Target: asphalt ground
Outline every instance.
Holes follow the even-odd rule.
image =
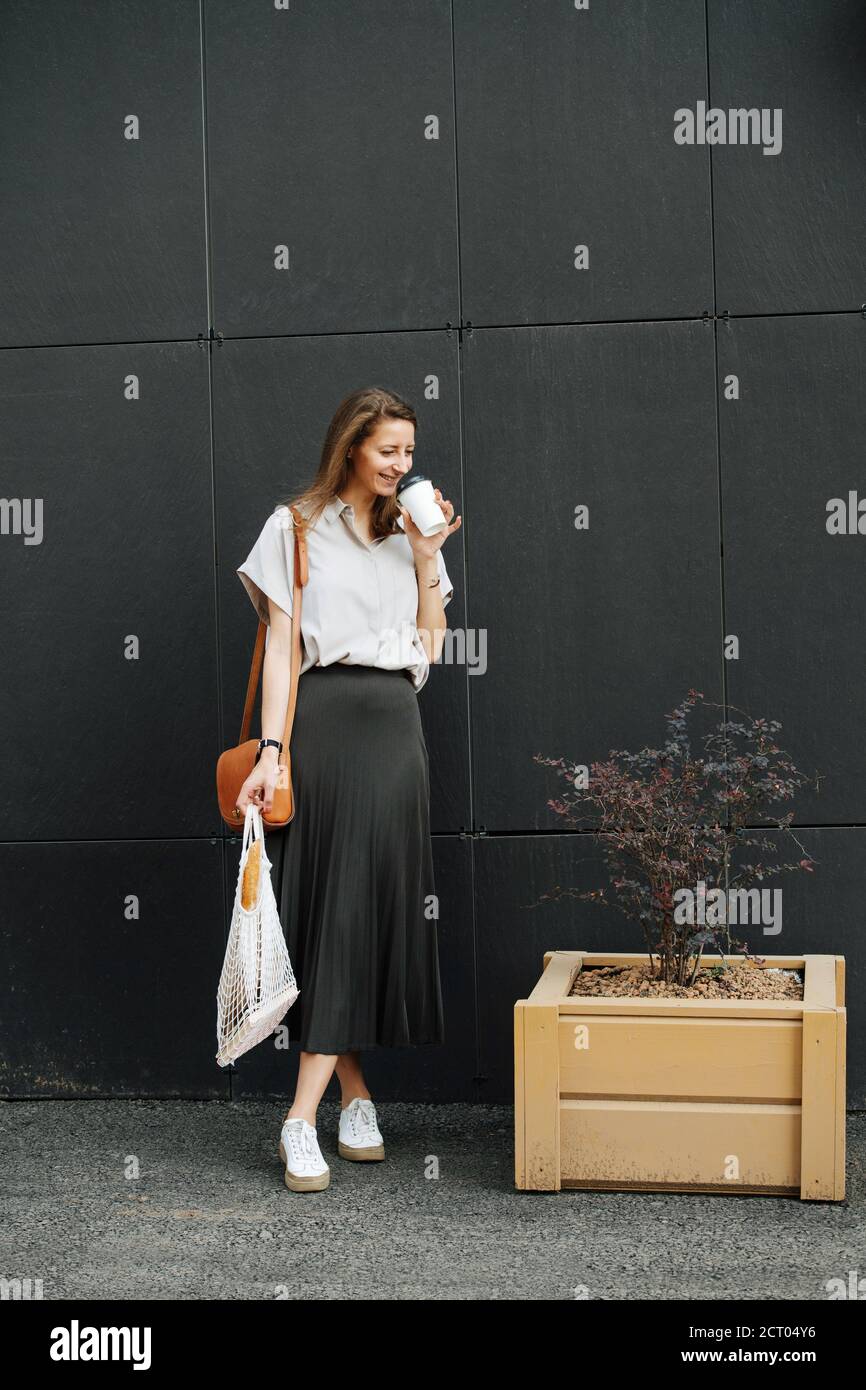
[[[301,1194],[286,1190],[277,1149],[285,1102],[117,1101],[8,1101],[0,1103],[3,1218],[0,1227],[0,1277],[40,1280],[43,1299],[270,1300],[276,1298],[354,1300],[607,1300],[828,1300],[828,1280],[866,1279],[866,1113],[848,1116],[847,1198],[840,1204],[761,1196],[566,1191],[547,1194],[520,1192],[513,1187],[513,1120],[510,1106],[391,1103],[377,1106],[387,1156],[382,1163],[351,1163],[337,1155],[338,1103],[323,1101],[318,1116],[319,1141],[332,1173],[328,1190]]]

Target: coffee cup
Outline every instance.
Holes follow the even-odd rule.
[[[425,537],[429,537],[447,528],[448,522],[441,508],[436,501],[432,482],[422,475],[413,471],[405,475],[398,484],[396,494],[399,503],[409,514],[414,523]]]

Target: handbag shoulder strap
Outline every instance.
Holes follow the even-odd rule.
[[[308,580],[308,558],[305,520],[296,507],[292,505],[291,510],[294,523],[294,552],[291,675],[289,695],[283,741],[283,756],[287,756],[296,703],[301,661],[301,635],[302,591]],[[263,663],[267,623],[260,618],[254,646],[243,713],[239,742],[243,743],[248,739],[252,713]]]

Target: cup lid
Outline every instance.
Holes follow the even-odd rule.
[[[403,476],[397,484],[395,496],[398,496],[414,483],[419,482],[425,482],[429,481],[424,474],[417,473],[413,470]]]

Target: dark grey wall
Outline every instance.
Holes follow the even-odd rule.
[[[545,948],[640,948],[639,933],[589,904],[531,904],[556,882],[595,887],[603,878],[593,837],[562,834],[546,802],[559,789],[533,753],[585,761],[663,736],[663,718],[691,686],[784,722],[784,741],[800,766],[823,773],[820,793],[800,800],[798,820],[819,872],[786,879],[784,930],[768,950],[843,952],[849,960],[849,1104],[866,1104],[861,898],[866,855],[864,535],[828,536],[826,502],[865,489],[863,144],[866,23],[859,0],[625,0],[581,7],[557,0],[295,0],[280,7],[232,0],[15,0],[3,8],[0,377],[5,499],[43,499],[42,543],[29,545],[15,525],[1,533],[3,659],[0,899],[5,1036],[0,1084],[3,1095],[249,1095],[290,1092],[296,1057],[262,1045],[226,1074],[214,1062],[215,995],[239,850],[217,816],[212,773],[218,752],[236,737],[255,620],[235,572],[276,499],[312,476],[328,419],[346,391],[377,382],[408,396],[419,412],[418,458],[465,515],[445,554],[456,586],[450,624],[486,655],[484,673],[446,659],[420,697],[430,753],[447,1041],[443,1048],[370,1053],[369,1075],[378,1097],[509,1098],[513,1001],[532,989]],[[782,147],[675,142],[675,111],[699,104],[782,111]],[[739,658],[724,659],[724,635],[739,637]],[[589,530],[574,527],[578,506],[589,507]]]

